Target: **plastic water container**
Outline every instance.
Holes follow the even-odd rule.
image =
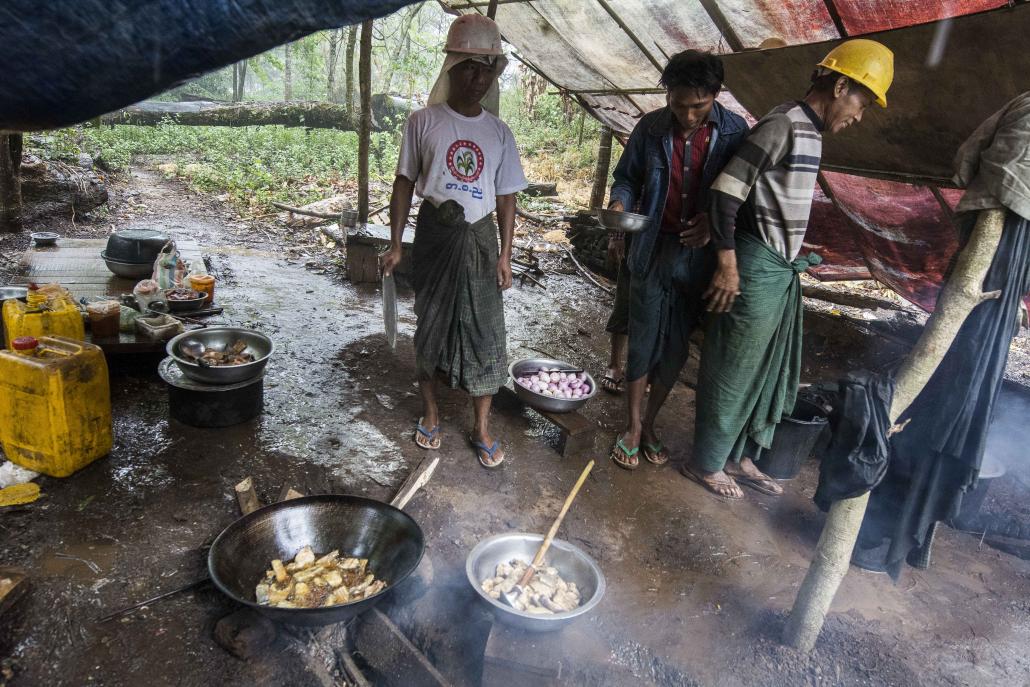
[[[48,336],[59,336],[79,340],[85,340],[85,330],[83,318],[77,305],[68,298],[53,298],[48,300],[46,296],[29,291],[26,303],[12,298],[4,302],[2,310],[6,347],[11,350],[13,340],[20,337],[29,336],[37,338]]]
[[[0,442],[8,459],[23,467],[55,477],[66,477],[110,452],[113,440],[108,370],[102,350],[94,345],[62,337],[41,337],[34,347],[19,340],[19,351],[0,350]]]

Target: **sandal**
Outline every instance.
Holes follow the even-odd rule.
[[[768,476],[761,478],[749,476],[741,472],[735,472],[731,473],[727,472],[727,475],[736,482],[749,487],[763,494],[771,496],[782,496],[783,492],[783,488]]]
[[[656,444],[641,443],[641,446],[645,459],[650,463],[654,465],[663,465],[667,463],[669,459],[662,441],[658,440]]]
[[[626,447],[621,436],[617,440],[610,454],[610,458],[619,466],[627,470],[635,470],[640,467],[639,459],[636,457],[641,447],[630,449]]]
[[[739,492],[739,487],[733,479],[727,475],[728,482],[720,481],[712,483],[707,480],[701,475],[693,471],[688,464],[684,464],[680,470],[681,474],[685,477],[696,483],[718,498],[728,500],[737,500],[743,498],[743,493],[724,494],[716,490],[720,486],[724,487],[735,486]]]
[[[493,469],[499,467],[503,462],[505,458],[504,452],[499,447],[499,442],[495,440],[491,447],[487,447],[485,443],[470,439],[470,442],[476,450],[478,460],[483,467],[489,469]],[[495,456],[499,451],[500,457],[495,459]],[[483,454],[487,454],[485,460]]]
[[[414,437],[415,443],[420,447],[427,450],[435,450],[439,449],[441,445],[440,430],[440,425],[438,424],[429,431],[423,426],[424,416],[418,420]]]
[[[609,393],[617,395],[623,393],[623,384],[624,378],[616,378],[607,374],[600,378],[599,382],[602,389]]]

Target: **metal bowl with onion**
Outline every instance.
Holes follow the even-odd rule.
[[[257,510],[235,521],[214,540],[208,554],[209,574],[216,587],[234,601],[279,622],[297,625],[316,626],[345,621],[372,607],[416,569],[425,550],[424,536],[418,524],[402,510],[388,504],[357,496],[329,494],[304,497],[280,502]],[[345,557],[368,558],[368,570],[387,583],[386,589],[365,599],[350,603],[318,608],[284,608],[257,604],[254,589],[274,559],[289,561],[304,545],[321,555],[337,549]]]
[[[591,387],[591,392],[577,399],[564,399],[542,394],[518,384],[517,379],[522,376],[537,373],[545,368],[579,369],[579,367],[559,360],[542,358],[531,358],[513,362],[509,367],[509,371],[517,397],[532,408],[554,413],[565,413],[577,410],[597,394],[598,386],[590,374],[586,373],[587,380]]]
[[[580,591],[582,602],[580,606],[572,611],[550,615],[540,615],[516,610],[503,602],[492,598],[481,589],[482,580],[493,577],[498,564],[516,558],[528,562],[532,560],[544,537],[540,534],[522,533],[511,533],[494,536],[479,543],[468,556],[466,563],[466,574],[469,582],[482,602],[486,604],[499,621],[530,631],[545,632],[558,630],[588,613],[601,601],[606,589],[605,577],[597,564],[582,550],[570,543],[559,539],[554,539],[545,558],[547,564],[556,568],[561,578],[576,585]]]
[[[166,346],[166,351],[186,376],[195,381],[208,384],[232,384],[249,380],[261,374],[274,350],[274,345],[271,339],[265,335],[253,330],[231,327],[211,327],[209,328],[187,331],[171,339]],[[185,340],[198,341],[207,349],[219,351],[224,350],[238,340],[244,341],[248,345],[244,350],[256,358],[253,362],[236,365],[210,366],[201,366],[180,350],[180,344]]]
[[[653,224],[650,216],[629,212],[625,212],[606,209],[597,209],[597,218],[602,227],[612,232],[637,233],[643,232]]]

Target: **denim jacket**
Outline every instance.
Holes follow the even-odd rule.
[[[627,260],[630,271],[642,275],[648,268],[661,226],[670,180],[669,171],[672,157],[673,113],[666,107],[644,115],[634,129],[613,174],[615,181],[611,189],[610,202],[621,201],[626,210],[647,215],[654,221],[644,233],[633,237]],[[723,167],[736,152],[748,133],[748,126],[743,118],[725,109],[720,103],[716,101],[709,116],[714,125],[707,156],[704,164],[698,207],[707,208],[709,188]]]

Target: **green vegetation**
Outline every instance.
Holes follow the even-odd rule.
[[[72,158],[85,151],[116,173],[123,171],[140,155],[155,159],[165,173],[177,175],[195,190],[227,194],[237,208],[250,215],[268,214],[272,201],[301,205],[343,192],[353,192],[356,183],[358,138],[355,132],[276,127],[196,127],[167,124],[154,127],[118,126],[84,126],[34,136],[26,143],[29,151],[46,158]],[[558,182],[564,201],[585,203],[588,198],[600,126],[571,101],[546,91],[547,84],[513,60],[502,81],[501,115],[514,132],[527,174],[532,180]],[[244,72],[243,100],[265,101],[282,99],[288,90],[294,99],[325,100],[346,103],[348,74],[357,75],[346,59],[350,27],[311,35],[289,45],[290,71],[285,70],[286,48],[282,46],[228,68],[200,77],[161,96],[175,101],[185,96],[229,100],[241,95],[233,86]],[[408,97],[428,93],[443,60],[440,50],[450,19],[432,2],[406,8],[376,23],[373,52],[373,81],[375,89]],[[371,179],[391,183],[400,140],[400,129],[372,134]],[[349,80],[357,92],[356,77]]]

